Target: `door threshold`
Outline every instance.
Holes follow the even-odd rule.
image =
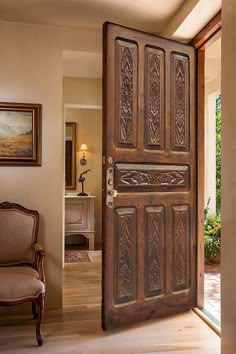
[[[204,313],[202,309],[201,311],[199,308],[193,308],[192,310],[209,326],[220,338],[221,336],[221,330],[219,326]]]

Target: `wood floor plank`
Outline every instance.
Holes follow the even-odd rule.
[[[42,327],[45,343],[42,349],[36,346],[34,322],[31,318],[30,307],[28,315],[20,315],[15,311],[4,312],[0,318],[0,353],[5,354],[63,354],[72,354],[83,353],[87,354],[108,353],[118,354],[122,353],[151,353],[174,354],[220,354],[220,338],[195,314],[191,311],[180,315],[159,320],[152,320],[120,330],[115,330],[108,332],[102,332],[101,327],[101,265],[99,261],[89,263],[67,264],[64,270],[64,305],[62,310],[46,311]]]

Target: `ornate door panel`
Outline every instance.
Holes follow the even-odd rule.
[[[195,103],[195,51],[192,47],[106,22],[104,26],[104,132],[103,145],[104,157],[103,233],[103,328],[107,329],[122,326],[130,323],[180,312],[196,306],[196,126]]]

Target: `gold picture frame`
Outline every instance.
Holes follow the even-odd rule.
[[[42,104],[22,103],[0,102],[0,166],[41,166],[42,132]]]

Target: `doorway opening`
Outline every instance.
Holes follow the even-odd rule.
[[[197,50],[198,64],[198,128],[197,132],[198,140],[198,289],[196,313],[220,336],[221,328],[220,267],[221,225],[221,29],[222,23],[220,11],[196,36],[191,42]]]
[[[63,278],[64,282],[63,291],[63,307],[73,306],[86,308],[90,306],[101,308],[101,280],[102,238],[102,55],[98,53],[63,51],[63,85],[65,158],[64,167],[65,174],[64,219],[64,263]],[[92,293],[86,293],[87,283],[94,284]]]
[[[171,65],[176,65],[175,70],[168,71],[172,80],[176,74],[170,94],[174,94],[171,101],[176,107],[168,118],[168,125],[164,124],[165,117],[160,110],[161,124],[157,130],[153,120],[159,122],[156,109],[149,105],[150,110],[145,126],[135,113],[138,106],[137,101],[142,102],[143,98],[136,86],[137,82],[137,49],[132,41],[136,34],[126,28],[128,40],[121,41],[113,37],[119,26],[109,24],[109,34],[106,38],[110,48],[106,53],[110,59],[106,74],[114,80],[106,80],[106,114],[115,121],[106,122],[106,169],[111,175],[107,180],[106,188],[109,192],[106,201],[106,216],[109,220],[106,235],[116,234],[120,237],[106,237],[105,264],[110,266],[103,269],[107,272],[104,277],[103,288],[107,302],[104,307],[103,328],[107,329],[117,327],[119,317],[123,320],[123,308],[114,304],[133,307],[132,300],[137,308],[141,302],[133,300],[140,295],[147,306],[147,310],[156,315],[151,309],[149,297],[153,298],[151,303],[155,308],[156,297],[171,288],[173,298],[178,295],[177,302],[181,300],[177,292],[190,289],[184,298],[186,309],[195,306],[196,296],[196,256],[194,244],[187,241],[191,234],[195,236],[196,188],[192,188],[196,180],[193,173],[196,161],[189,158],[189,152],[196,148],[194,133],[190,134],[191,140],[190,145],[189,130],[195,128],[195,110],[191,110],[188,117],[189,107],[195,98],[194,85],[187,85],[190,72],[190,83],[194,82],[194,50],[175,43],[184,54],[172,57]],[[91,90],[85,82],[90,77],[69,77],[65,72],[64,88],[65,124],[74,123],[77,138],[84,123],[88,126],[88,131],[80,142],[76,141],[75,164],[79,167],[73,191],[67,187],[65,198],[65,243],[67,247],[76,244],[76,252],[86,251],[88,258],[93,250],[94,229],[90,229],[92,217],[88,220],[95,195],[83,185],[79,187],[81,183],[86,183],[91,175],[88,163],[90,149],[87,136],[94,128],[95,134],[91,140],[92,145],[98,136],[94,121],[86,117],[87,111],[98,110],[97,103],[91,101]],[[160,77],[160,87],[164,87],[164,78],[162,74],[164,66],[164,53],[150,49],[149,58],[154,71],[160,70],[159,75],[150,76],[149,81],[144,80],[149,71],[139,70],[144,82],[149,82],[150,87],[144,85],[146,92],[145,99],[154,94],[154,101],[159,99],[163,107],[165,96],[156,96],[156,77]],[[165,262],[158,264],[159,260],[166,258],[166,247],[160,246],[165,234],[164,227],[170,222],[174,223],[167,231],[167,235],[174,233],[175,246],[168,242],[175,260],[168,258],[168,269],[174,269],[175,280],[167,277],[166,284],[164,279],[169,272],[164,269]],[[77,265],[69,266],[65,265],[65,272],[69,269],[72,277],[80,277],[83,269],[85,288],[93,268],[80,262],[70,262]],[[64,304],[72,298],[76,305],[89,305],[77,301],[81,293],[81,283],[78,289],[73,287]],[[152,282],[152,272],[157,281],[153,290],[151,284],[143,282],[143,275]],[[140,294],[136,283],[136,271],[140,277],[139,281],[143,288]],[[146,248],[142,234],[150,238],[150,249]],[[132,308],[124,322],[133,322]],[[114,323],[109,323],[111,308],[115,314]],[[152,43],[153,38],[144,33],[143,40]],[[168,160],[161,156],[166,147],[169,151]],[[142,239],[142,246],[136,255],[136,240],[139,244]],[[169,313],[168,303],[162,303],[164,312]],[[93,183],[98,183],[99,173],[94,176]],[[137,215],[140,219],[140,227],[137,233]],[[158,38],[163,46],[168,45],[163,39]],[[173,193],[173,200],[163,193]],[[178,199],[182,192],[189,191],[188,197],[184,194]],[[114,54],[118,51],[120,55],[115,59]],[[190,103],[184,95],[188,96],[190,92]],[[73,137],[72,134],[68,136],[69,143]],[[81,205],[85,200],[89,200],[86,205]],[[182,306],[173,312],[182,311]],[[75,89],[76,94],[72,93],[71,86]],[[179,107],[177,95],[182,103]],[[100,167],[102,167],[102,158],[100,154]],[[140,316],[141,321],[147,315],[143,313],[144,317]],[[100,149],[103,142],[101,134]],[[177,113],[177,119],[171,119]],[[77,210],[78,199],[80,211]],[[143,166],[143,160],[148,164]],[[180,160],[184,166],[179,166]],[[136,261],[142,257],[142,262]],[[119,48],[114,52],[113,47]],[[166,125],[169,130],[164,131]],[[144,197],[139,198],[138,193]],[[189,245],[193,248],[190,252]],[[190,254],[194,259],[189,259]],[[114,199],[120,193],[119,198]],[[144,268],[140,270],[146,261]],[[152,84],[155,89],[151,90]]]
[[[205,157],[204,166],[204,243],[205,259],[204,288],[204,312],[214,323],[219,330],[220,328],[221,319],[220,272],[220,257],[221,235],[221,36],[206,48],[205,53],[205,118],[204,116],[205,132],[204,136],[205,142],[205,149],[204,153]]]

